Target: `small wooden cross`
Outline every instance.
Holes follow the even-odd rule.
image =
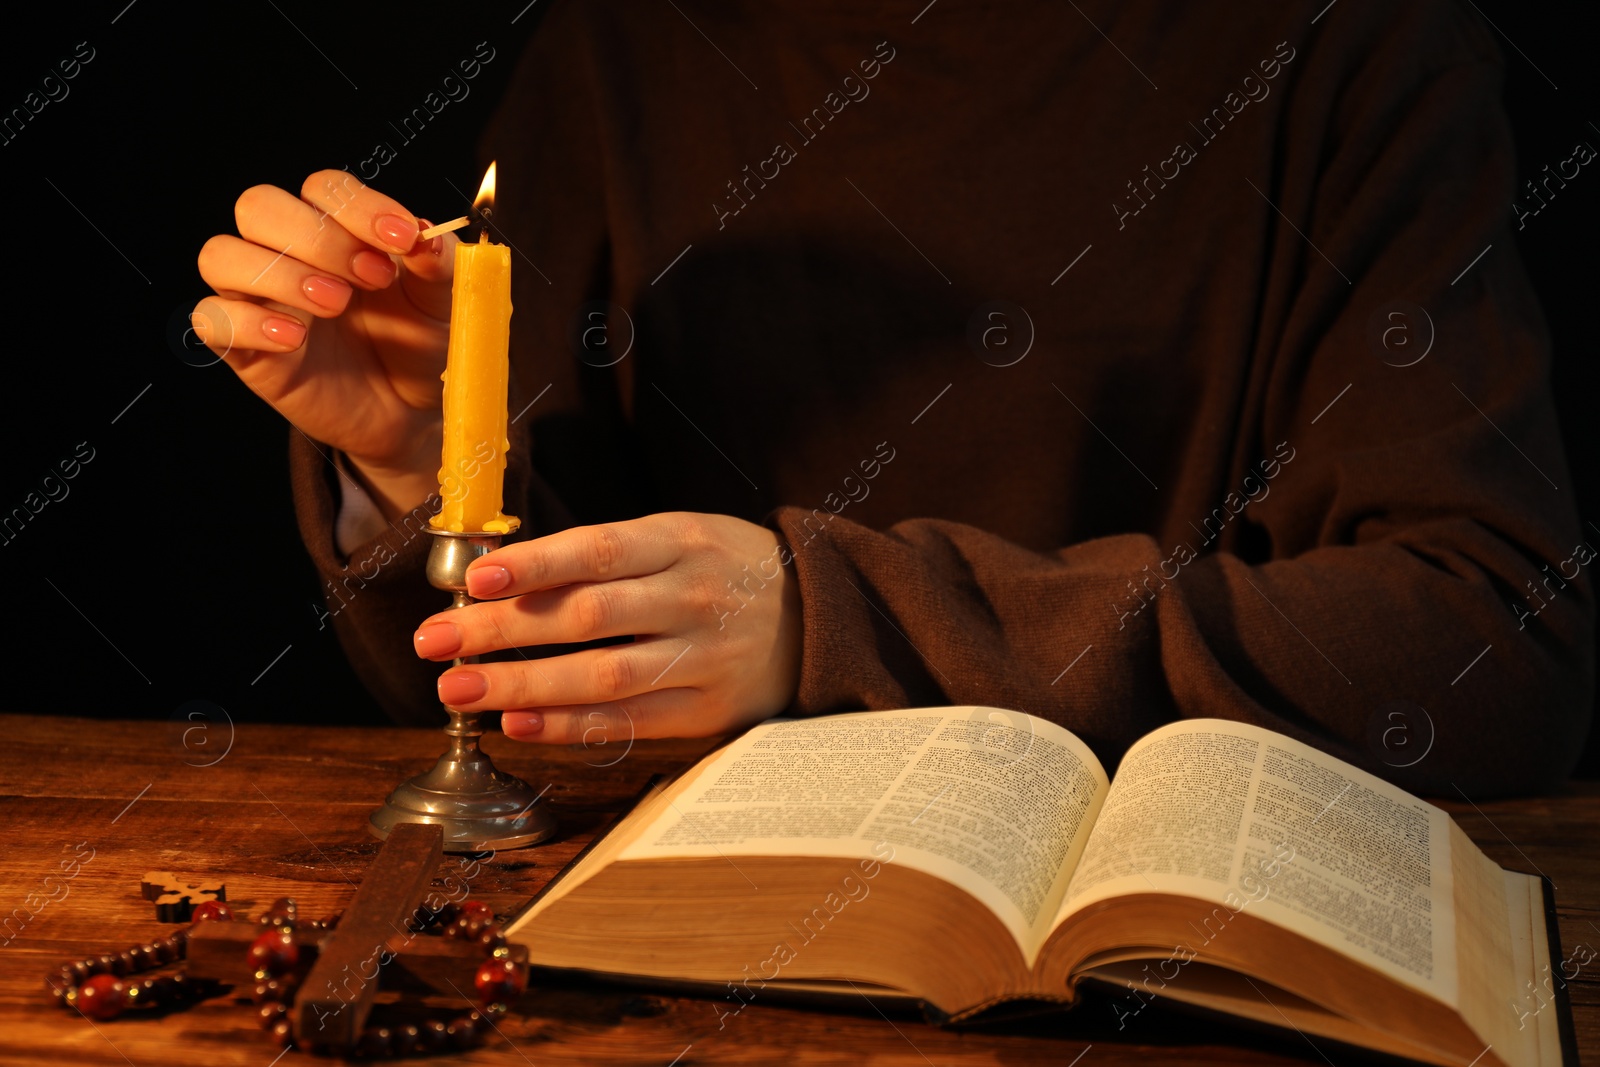
[[[157,921],[169,923],[190,922],[193,907],[208,901],[225,901],[226,886],[222,882],[209,879],[195,879],[188,875],[188,882],[169,871],[148,872],[141,881],[141,889],[145,899],[155,902]]]
[[[476,972],[486,959],[481,946],[453,938],[420,935],[413,922],[442,856],[443,832],[436,825],[402,824],[392,830],[335,929],[326,933],[305,927],[294,931],[293,939],[301,954],[297,970],[310,969],[298,986],[293,1008],[294,1034],[300,1044],[325,1043],[349,1047],[360,1037],[381,979],[394,987],[450,996],[472,995]],[[207,922],[194,928],[187,939],[188,975],[248,988],[255,980],[246,950],[264,928],[253,922]],[[527,947],[512,945],[510,958],[525,970],[528,957]]]

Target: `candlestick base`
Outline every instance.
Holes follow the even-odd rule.
[[[447,710],[451,720],[445,731],[451,745],[430,770],[398,786],[369,818],[369,830],[381,839],[400,823],[438,824],[443,830],[445,852],[476,852],[517,848],[541,842],[554,834],[558,826],[551,810],[537,806],[543,794],[518,777],[499,771],[479,746],[485,712]],[[461,607],[474,602],[465,592],[465,569],[471,561],[499,547],[502,535],[482,532],[456,533],[429,528],[435,537],[426,568],[431,585],[454,593],[453,607]],[[457,665],[476,661],[476,656],[455,660]]]

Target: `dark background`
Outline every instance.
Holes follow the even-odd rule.
[[[357,166],[384,140],[398,151],[372,184],[436,221],[465,213],[457,188],[471,194],[482,172],[474,145],[548,0],[466,4],[336,5],[267,0],[196,17],[150,0],[8,12],[0,74],[0,113],[9,113],[86,40],[95,56],[0,152],[5,222],[4,404],[0,515],[11,511],[85,441],[95,457],[0,552],[13,621],[6,711],[171,718],[200,700],[240,721],[382,721],[381,713],[349,672],[330,628],[319,628],[320,583],[301,549],[288,490],[285,423],[204,353],[185,357],[178,340],[193,304],[205,293],[194,260],[207,236],[233,230],[232,204],[245,187],[264,182],[296,190],[313,169]],[[1596,332],[1592,314],[1600,172],[1588,166],[1515,236],[1551,324],[1557,400],[1585,539],[1600,540],[1600,440],[1591,385]],[[1567,158],[1579,139],[1600,149],[1590,4],[1479,2],[1506,57],[1506,94],[1524,178]],[[391,128],[482,43],[496,50],[462,101],[449,103],[410,144]],[[1592,738],[1580,774],[1600,775],[1600,747]]]

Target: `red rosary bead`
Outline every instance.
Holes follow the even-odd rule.
[[[104,1021],[116,1018],[122,1011],[127,1003],[125,986],[121,979],[111,974],[98,974],[85,981],[77,990],[75,1000],[77,1009],[90,1018]]]
[[[278,977],[293,969],[299,959],[299,949],[287,927],[278,927],[269,930],[256,938],[251,944],[248,951],[248,960],[253,969],[273,977]]]
[[[191,925],[209,921],[232,921],[235,917],[233,910],[226,902],[216,900],[202,902],[193,908],[191,914]]]
[[[493,959],[484,963],[476,973],[474,983],[482,1004],[506,1003],[520,995],[525,990],[525,979],[516,963],[509,959]]]

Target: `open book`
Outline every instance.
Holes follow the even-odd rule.
[[[1563,1010],[1550,980],[1554,932],[1541,879],[1501,869],[1471,842],[1446,813],[1367,773],[1273,731],[1222,720],[1189,720],[1162,727],[1134,744],[1111,781],[1089,748],[1067,730],[1031,715],[988,708],[931,708],[764,722],[647,796],[528,905],[507,930],[537,965],[713,985],[730,1014],[768,988],[903,993],[953,1021],[1018,998],[1073,1003],[1081,980],[1099,981],[1124,1026],[1153,1001],[1169,999],[1427,1062],[1525,1067],[1563,1063]]]

